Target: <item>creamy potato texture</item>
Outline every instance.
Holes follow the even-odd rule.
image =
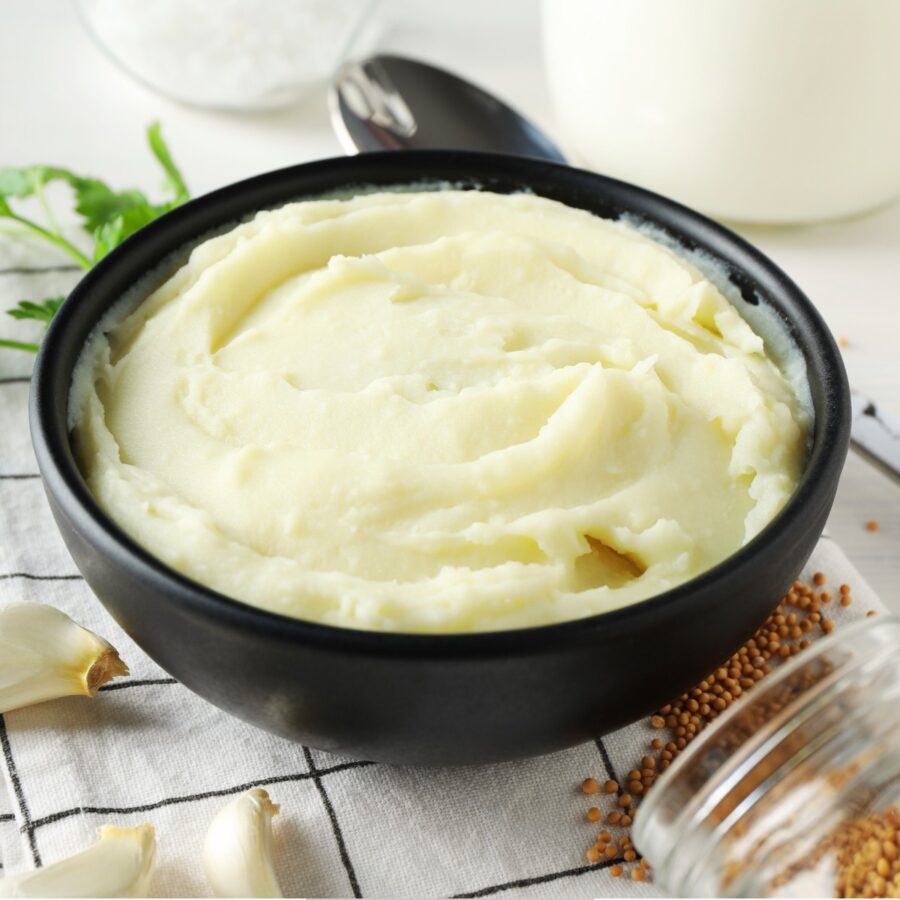
[[[182,268],[143,303],[92,339],[76,375],[70,410],[80,464],[98,502],[136,541],[171,567],[231,597],[290,616],[347,627],[416,632],[465,632],[522,627],[574,619],[639,601],[689,579],[733,553],[770,521],[793,491],[804,462],[807,412],[759,337],[699,269],[639,231],[529,194],[503,196],[481,191],[424,190],[289,204],[198,245]]]

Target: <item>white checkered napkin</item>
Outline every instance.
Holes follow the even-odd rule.
[[[14,811],[14,807],[5,783],[0,783],[0,878],[8,871],[12,871],[21,865],[21,843]]]
[[[52,862],[91,844],[100,825],[152,823],[157,829],[160,850],[152,890],[160,896],[208,895],[198,855],[206,828],[219,807],[248,786],[264,785],[282,808],[275,825],[278,872],[286,894],[297,896],[511,896],[524,897],[659,896],[654,886],[610,877],[607,865],[585,865],[584,853],[598,829],[583,818],[590,801],[577,790],[584,777],[615,778],[635,766],[654,735],[645,721],[563,753],[524,762],[458,770],[415,770],[342,759],[286,742],[234,720],[177,684],[143,655],[107,615],[78,574],[57,533],[45,501],[27,435],[28,355],[0,353],[0,604],[25,599],[50,603],[113,642],[131,668],[131,675],[108,684],[96,699],[66,698],[0,716],[0,762],[6,782],[0,781],[0,859],[6,873]],[[77,275],[68,271],[37,271],[46,262],[0,243],[0,310],[22,298],[39,299],[65,288]],[[854,605],[829,611],[838,621],[861,617],[868,608],[882,608],[832,541],[823,538],[806,574],[821,568],[835,584],[845,581],[854,586]],[[22,337],[23,326],[0,322],[0,334]]]

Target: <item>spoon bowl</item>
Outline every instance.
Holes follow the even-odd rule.
[[[529,120],[493,95],[460,77],[431,65],[399,56],[378,54],[343,66],[336,74],[329,99],[333,126],[344,150],[351,155],[361,152],[393,150],[450,149],[500,153],[564,162],[565,158],[555,145]]]

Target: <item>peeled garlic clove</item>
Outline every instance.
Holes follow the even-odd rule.
[[[205,871],[216,896],[224,898],[238,897],[279,898],[283,896],[272,864],[272,817],[278,813],[279,807],[272,803],[267,792],[259,788],[253,788],[240,795],[220,810],[209,827],[204,843],[203,860]]]
[[[76,623],[61,611],[46,605],[34,603],[15,603],[0,607],[0,713],[63,696],[74,695],[93,696],[102,684],[119,675],[128,675],[128,668],[109,643]]]
[[[0,898],[105,898],[146,897],[156,850],[155,832],[152,826],[146,824],[131,828],[105,826],[100,829],[100,840],[87,849],[43,868],[29,871],[0,880]]]

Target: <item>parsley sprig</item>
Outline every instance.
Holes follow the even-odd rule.
[[[165,187],[170,199],[152,204],[143,193],[134,189],[116,191],[99,179],[83,176],[60,167],[39,165],[19,168],[0,168],[0,220],[10,220],[8,231],[41,239],[57,247],[86,271],[113,249],[145,225],[189,199],[189,192],[162,136],[159,123],[153,123],[147,130],[148,145],[165,173]],[[93,251],[87,254],[63,235],[45,193],[45,187],[52,182],[63,182],[73,190],[75,212],[80,216],[82,228],[92,237]],[[63,297],[51,297],[40,301],[24,300],[6,312],[14,318],[39,320],[48,324],[62,303]],[[43,213],[43,222],[18,213],[11,202],[31,197],[36,199]],[[0,346],[37,353],[39,344],[0,338]]]

